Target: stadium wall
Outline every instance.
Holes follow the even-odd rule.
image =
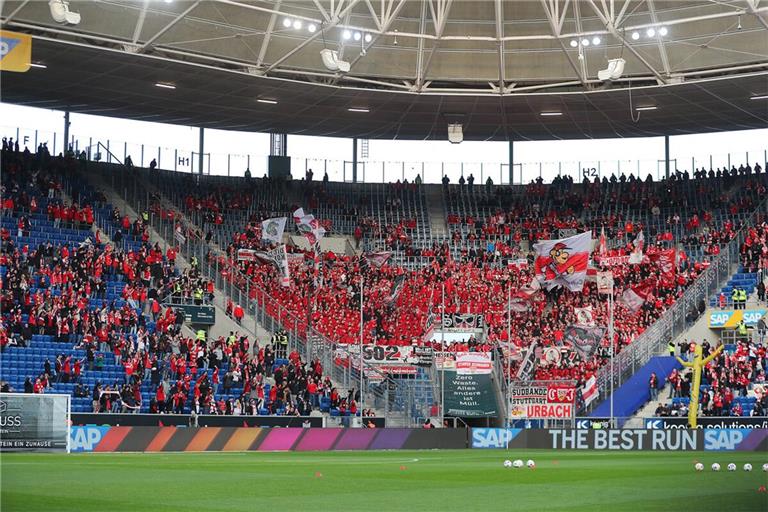
[[[615,451],[768,451],[768,429],[625,429],[621,430],[474,428],[470,429],[415,429],[395,428],[373,429],[351,428],[328,428],[164,427],[92,426],[72,426],[69,443],[73,452],[169,452],[316,451],[491,448]]]
[[[443,449],[459,449],[468,447],[468,431],[464,429],[436,429],[432,430],[388,428],[380,429],[346,428],[281,428],[211,427],[189,428],[182,427],[102,426],[72,426],[70,435],[72,452],[167,452],[234,451],[315,451],[348,450]]]
[[[472,428],[470,444],[472,448],[547,449],[568,450],[625,451],[643,450],[652,451],[768,451],[768,429],[614,429],[610,430],[548,429]]]

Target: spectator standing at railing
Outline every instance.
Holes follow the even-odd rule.
[[[658,399],[658,379],[655,372],[652,372],[649,381],[650,400],[654,400],[654,401]]]
[[[758,299],[761,303],[766,301],[766,287],[761,274],[760,276],[759,274],[759,280],[757,286],[757,293]]]

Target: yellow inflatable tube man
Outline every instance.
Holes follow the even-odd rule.
[[[679,357],[675,357],[683,366],[693,369],[693,380],[691,388],[691,392],[688,418],[689,428],[697,428],[697,419],[702,371],[707,364],[720,354],[724,347],[722,344],[706,358],[702,358],[702,346],[696,343],[695,347],[693,361],[691,362],[684,361]]]

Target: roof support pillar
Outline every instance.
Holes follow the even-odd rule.
[[[668,180],[670,176],[670,150],[669,135],[664,135],[665,157],[665,176]]]
[[[199,131],[199,141],[198,164],[198,173],[203,175],[204,169],[204,128],[200,126]]]
[[[510,185],[514,184],[514,142],[511,138],[508,142],[509,178],[509,183]]]
[[[352,150],[353,154],[352,157],[352,181],[356,183],[358,180],[358,172],[357,174],[358,166],[358,139],[353,137],[353,146]]]
[[[70,113],[68,109],[64,113],[64,148],[63,153],[65,156],[69,147],[69,143],[70,137],[69,138],[70,122]],[[34,151],[37,151],[36,147]]]

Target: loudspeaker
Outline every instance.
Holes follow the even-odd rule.
[[[289,179],[291,175],[291,160],[290,156],[274,156],[270,155],[268,162],[268,173],[270,178],[281,179]]]

